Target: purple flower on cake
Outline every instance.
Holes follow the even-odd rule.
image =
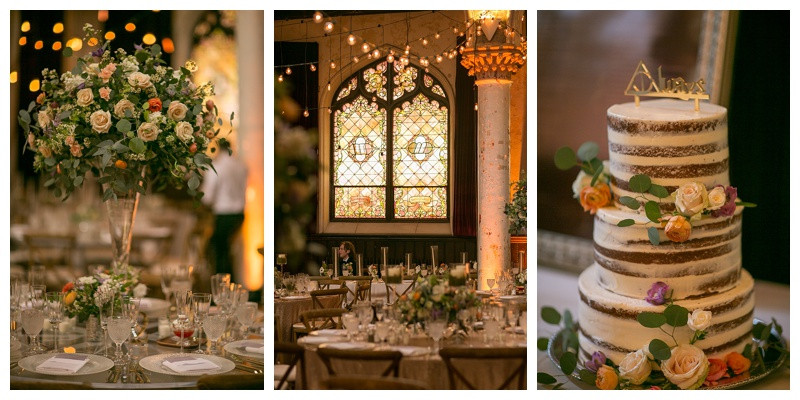
[[[595,351],[592,356],[591,360],[587,360],[584,365],[587,369],[593,372],[597,372],[600,367],[605,364],[606,360],[606,356],[601,351]]]
[[[718,209],[710,212],[713,217],[724,217],[731,216],[734,214],[736,207],[735,201],[737,198],[738,192],[736,187],[728,186],[725,190],[726,199],[727,199],[726,203]]]
[[[649,303],[653,305],[662,305],[667,302],[668,296],[669,286],[664,282],[659,281],[655,282],[647,292],[647,296],[645,300]]]

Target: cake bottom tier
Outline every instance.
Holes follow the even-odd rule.
[[[671,337],[657,328],[648,328],[641,325],[636,318],[639,313],[647,311],[654,312],[663,312],[664,306],[655,306],[648,303],[643,299],[636,299],[619,295],[602,288],[598,283],[597,275],[599,266],[594,264],[581,274],[579,280],[580,302],[578,312],[580,354],[579,359],[583,361],[591,357],[592,352],[600,351],[618,365],[626,354],[642,348],[657,338],[672,346],[676,344]],[[687,308],[690,313],[697,308],[712,312],[712,323],[706,330],[707,334],[704,340],[696,341],[695,346],[701,348],[710,358],[722,358],[731,351],[741,352],[752,339],[752,327],[754,303],[753,280],[751,276],[746,270],[742,270],[738,284],[728,291],[697,299],[676,301],[675,304]],[[694,332],[687,326],[674,329],[674,336],[679,344],[689,343]],[[671,333],[672,328],[666,325],[662,328]]]

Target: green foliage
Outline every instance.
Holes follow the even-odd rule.
[[[617,224],[617,226],[621,227],[625,227],[630,226],[635,224],[635,221],[632,219],[626,219],[619,221]]]
[[[649,193],[659,198],[666,198],[670,196],[670,194],[665,187],[655,184],[651,184],[650,188],[648,189]]]
[[[592,385],[595,385],[597,377],[596,373],[593,372],[587,369],[579,369],[579,377],[582,382]]]
[[[537,348],[541,351],[546,351],[549,344],[549,339],[545,337],[542,337],[537,339]]]
[[[527,182],[526,177],[524,177],[512,185],[517,187],[511,202],[505,205],[504,212],[509,217],[509,233],[514,234],[520,234],[526,231],[527,225]]]
[[[550,324],[557,325],[561,322],[561,315],[555,308],[546,306],[541,309],[541,313],[542,319],[546,322]]]
[[[663,313],[646,312],[642,312],[637,315],[637,321],[643,326],[649,328],[659,328],[667,322],[665,317]]]
[[[619,198],[619,202],[624,205],[633,210],[638,210],[641,206],[641,204],[636,199],[629,196],[622,196]]]
[[[563,170],[567,170],[577,165],[577,158],[574,151],[568,146],[565,146],[558,149],[555,154],[554,160],[557,168]]]
[[[640,193],[644,193],[648,191],[651,185],[651,179],[646,175],[640,174],[638,175],[634,175],[629,181],[629,186],[632,191]]]
[[[647,229],[648,235],[648,237],[651,243],[652,244],[656,246],[659,245],[660,241],[659,233],[657,228],[655,227],[650,227]]]
[[[553,384],[557,382],[557,379],[551,375],[543,372],[537,372],[537,383],[544,384]]]
[[[569,352],[564,352],[559,361],[560,367],[563,373],[568,375],[572,373],[575,369],[577,365],[577,358],[575,353]]]
[[[689,312],[686,308],[677,305],[671,304],[666,307],[663,314],[666,319],[667,324],[673,327],[681,327],[687,325]]]
[[[661,361],[669,359],[671,356],[671,351],[669,346],[664,342],[658,339],[653,339],[650,343],[648,349],[655,359]]]
[[[586,142],[581,145],[578,149],[577,153],[577,157],[582,160],[590,160],[596,158],[599,152],[599,147],[596,142]]]
[[[658,203],[654,201],[648,201],[645,205],[645,211],[646,215],[650,221],[654,222],[659,223],[662,216]]]

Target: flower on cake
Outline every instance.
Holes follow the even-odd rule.
[[[664,228],[666,236],[673,242],[683,242],[689,239],[692,229],[690,222],[686,218],[681,215],[675,215],[670,217]]]
[[[657,281],[659,282],[655,282],[647,292],[647,296],[645,300],[649,303],[655,305],[662,305],[669,301],[670,294],[669,287],[665,282]]]
[[[751,360],[745,357],[741,354],[736,352],[732,352],[727,354],[725,358],[726,365],[737,375],[749,371],[751,364]]]
[[[599,351],[595,351],[592,355],[592,359],[585,361],[584,366],[589,370],[596,373],[601,366],[606,364],[607,359],[604,353]]]
[[[690,182],[682,185],[674,192],[672,194],[676,208],[681,213],[690,217],[701,212],[708,207],[709,203],[707,190],[704,185],[696,182]]]
[[[731,216],[734,214],[737,204],[736,205],[737,193],[737,188],[731,186],[725,187],[725,194],[726,200],[724,205],[717,209],[713,209],[710,213],[712,217],[726,217]],[[721,187],[721,185],[717,187]]]
[[[622,360],[619,365],[620,378],[627,379],[631,384],[638,385],[644,383],[650,375],[652,368],[648,356],[644,353],[642,349],[627,354]]]
[[[614,368],[610,366],[606,365],[602,365],[597,372],[597,377],[595,383],[597,388],[604,390],[612,390],[617,388],[619,382],[619,378]]]
[[[713,358],[709,358],[709,371],[706,377],[704,384],[706,386],[715,386],[719,384],[719,379],[730,377],[730,375],[728,372],[728,367],[725,361],[723,360]]]
[[[585,211],[589,211],[593,216],[597,211],[598,209],[606,206],[611,205],[612,196],[611,195],[609,186],[604,183],[599,183],[594,186],[587,186],[582,189],[580,193],[580,203],[584,210]]]
[[[704,383],[709,371],[709,362],[704,352],[697,347],[689,344],[681,344],[671,350],[671,357],[661,364],[661,370],[665,377],[672,383],[682,389],[697,389]]]
[[[696,309],[688,316],[687,325],[694,331],[701,331],[707,329],[711,324],[712,312],[700,309]]]

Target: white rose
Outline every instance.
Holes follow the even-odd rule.
[[[117,117],[122,118],[126,118],[125,110],[130,110],[132,116],[135,108],[133,103],[126,99],[122,99],[114,105],[114,113]]]
[[[578,198],[582,189],[590,185],[592,179],[592,175],[589,175],[582,170],[580,170],[578,175],[572,185],[573,195],[574,198]]]
[[[682,389],[696,389],[702,385],[709,371],[709,362],[706,356],[702,350],[690,344],[683,344],[672,349],[670,358],[661,364],[661,368],[664,375],[668,380]]]
[[[160,132],[159,128],[155,124],[148,122],[144,122],[138,127],[137,132],[139,138],[146,142],[155,140]]]
[[[194,130],[192,126],[188,122],[182,121],[176,125],[175,130],[176,136],[182,141],[186,142],[191,141]]]
[[[186,116],[188,110],[187,106],[182,103],[178,101],[170,102],[167,112],[167,116],[172,119],[176,121],[182,121]]]
[[[706,311],[699,309],[695,309],[689,317],[687,324],[693,331],[704,330],[710,326],[712,317],[712,313],[710,311]]]
[[[633,384],[638,385],[644,382],[649,376],[652,370],[650,363],[647,356],[642,349],[629,353],[628,353],[619,364],[619,369],[620,377],[627,379]]]
[[[85,88],[78,91],[76,95],[77,100],[77,104],[82,107],[86,107],[92,103],[94,98],[92,91],[93,90],[89,88]]]
[[[133,294],[135,298],[141,298],[145,296],[148,290],[147,286],[142,283],[138,283],[133,289]]]
[[[52,118],[49,112],[45,111],[40,111],[37,115],[37,117],[38,123],[41,128],[44,128],[52,122]]]
[[[722,207],[726,202],[726,196],[724,188],[721,186],[717,186],[712,189],[708,194],[708,204],[709,202],[708,209],[711,210],[716,210]]]
[[[704,185],[696,182],[689,182],[679,187],[673,194],[675,198],[675,204],[678,211],[685,215],[690,216],[700,213],[707,207],[709,203],[707,190]]]
[[[107,111],[98,110],[92,113],[90,117],[90,122],[94,131],[98,133],[107,133],[112,125],[111,118],[111,114]]]
[[[128,83],[132,86],[138,88],[147,88],[152,86],[151,79],[149,75],[139,72],[132,72],[128,77]]]

